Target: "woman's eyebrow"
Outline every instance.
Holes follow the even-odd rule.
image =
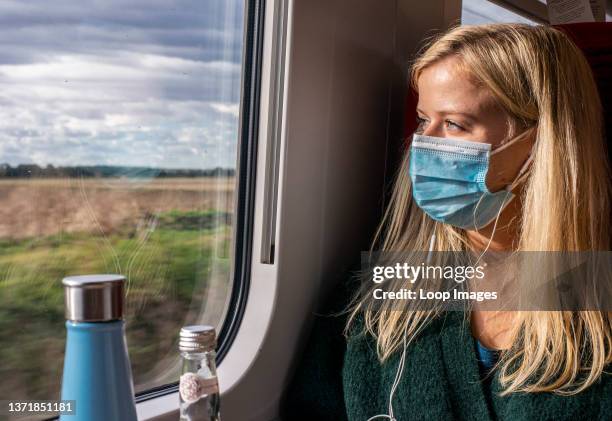
[[[437,115],[438,114],[447,115],[460,115],[468,119],[473,120],[477,120],[477,117],[473,114],[450,109],[452,110],[436,110]],[[417,112],[421,114],[427,114],[422,110],[418,108],[417,107]]]

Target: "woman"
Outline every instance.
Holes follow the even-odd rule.
[[[485,254],[491,251],[564,251],[609,250],[610,182],[602,131],[602,112],[591,70],[580,51],[562,32],[546,26],[498,24],[457,27],[434,40],[413,64],[411,83],[418,93],[419,128],[396,179],[392,198],[372,248],[385,251],[411,250],[468,251]],[[612,419],[612,376],[606,373],[612,361],[612,314],[605,311],[470,312],[399,311],[391,301],[376,306],[363,293],[353,300],[345,317],[325,317],[316,322],[313,336],[286,400],[286,419],[349,420],[387,419],[408,420],[541,420]],[[456,159],[444,167],[445,152],[437,152],[438,162],[420,148],[435,150],[476,151],[484,157],[476,168]],[[477,195],[461,195],[456,184],[459,176],[481,187]],[[351,296],[350,286],[335,298]],[[333,311],[341,309],[346,303],[333,306]]]

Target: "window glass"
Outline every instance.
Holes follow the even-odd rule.
[[[474,24],[497,23],[533,23],[531,20],[493,3],[488,0],[462,0],[462,8],[461,23],[470,25]]]
[[[0,395],[5,399],[58,399],[65,340],[62,278],[73,274],[120,273],[127,277],[126,329],[136,393],[177,380],[177,336],[181,325],[202,322],[221,327],[231,291],[232,238],[242,57],[244,3],[237,0],[110,0],[52,1],[0,2],[0,362]]]

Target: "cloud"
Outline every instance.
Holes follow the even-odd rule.
[[[0,4],[0,162],[64,165],[93,165],[98,164],[152,166],[171,168],[202,168],[235,165],[237,142],[241,65],[243,3],[235,0],[131,0],[81,1],[55,0],[52,7],[44,1],[5,1]]]
[[[223,114],[229,114],[238,117],[239,113],[239,104],[237,103],[216,103],[212,102],[208,104],[216,111]]]

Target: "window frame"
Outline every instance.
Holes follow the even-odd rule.
[[[489,2],[530,20],[536,23],[543,24],[548,24],[549,22],[547,8],[546,4],[536,0],[488,0]]]
[[[250,282],[253,230],[255,203],[258,140],[262,61],[263,53],[263,32],[265,13],[265,0],[245,0],[245,24],[244,28],[242,86],[240,104],[240,132],[238,157],[236,196],[234,236],[234,258],[233,285],[227,313],[219,333],[219,343],[217,349],[217,364],[220,365],[230,348],[239,330],[247,301]]]
[[[241,89],[239,118],[236,191],[233,233],[233,269],[231,279],[232,287],[222,325],[218,335],[216,363],[219,367],[231,346],[237,334],[243,317],[248,295],[250,281],[255,194],[256,168],[259,124],[259,110],[261,86],[261,76],[263,41],[263,27],[265,12],[265,0],[244,0],[245,11],[244,20]],[[162,385],[136,394],[135,399],[137,403],[178,392],[178,382]]]

